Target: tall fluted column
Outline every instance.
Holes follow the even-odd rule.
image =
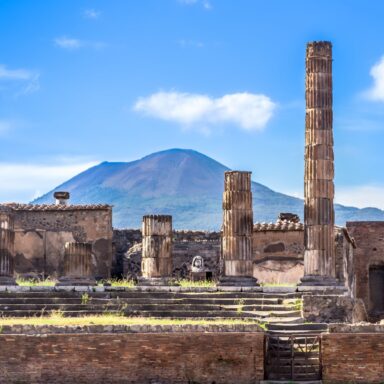
[[[305,244],[303,285],[332,285],[337,282],[334,278],[335,272],[334,241],[334,160],[333,145],[332,74],[332,44],[328,42],[312,42],[307,44],[306,57],[306,113],[305,136],[305,166],[304,189],[304,240]]]
[[[14,274],[14,236],[15,238],[13,218],[11,212],[6,209],[1,209],[0,212],[0,285],[17,285],[13,276]]]
[[[139,285],[166,285],[170,283],[170,279],[172,275],[173,266],[172,255],[172,216],[168,215],[147,215],[143,217],[142,228],[142,262],[141,266],[142,276],[139,280]]]
[[[253,214],[251,184],[251,172],[229,171],[225,173],[223,200],[222,266],[223,268],[220,280],[220,285],[256,285],[256,280],[253,276],[252,231],[253,233]]]
[[[71,243],[67,242],[65,245],[65,250],[63,268],[63,275],[59,279],[58,285],[61,286],[65,285],[69,286],[74,285],[74,286],[85,285],[95,285],[96,283],[93,273],[92,256],[92,244],[88,243],[76,242]]]

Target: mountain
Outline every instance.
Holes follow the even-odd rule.
[[[75,204],[106,203],[113,205],[113,223],[116,228],[139,228],[143,214],[172,214],[175,229],[193,229],[216,230],[220,229],[222,218],[221,202],[224,180],[224,171],[229,170],[226,166],[194,150],[171,149],[152,154],[132,162],[104,162],[81,173],[34,201],[32,203],[41,204],[52,203],[54,190],[62,190],[71,192],[71,202]],[[276,192],[257,182],[252,182],[254,222],[274,222],[280,212],[296,213],[303,219],[303,200]],[[336,223],[343,226],[346,221],[361,220],[384,220],[384,211],[374,208],[361,209],[339,205],[335,205]]]

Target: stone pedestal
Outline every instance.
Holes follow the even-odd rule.
[[[251,184],[251,172],[229,171],[225,173],[223,200],[223,217],[222,250],[222,275],[218,285],[241,286],[252,286],[256,285],[257,281],[253,276],[252,234],[253,230],[253,214]]]
[[[88,243],[74,242],[76,243],[65,243],[65,249],[63,271],[63,275],[59,279],[58,286],[69,286],[92,285],[96,285],[96,281],[93,274],[92,255],[92,244]]]
[[[312,42],[307,44],[306,59],[306,104],[305,145],[304,214],[304,240],[305,244],[304,263],[304,276],[302,280],[302,285],[324,285],[328,286],[337,284],[335,277],[334,224],[334,181],[333,124],[332,97],[332,46],[330,42]]]
[[[169,285],[171,281],[173,267],[172,254],[172,216],[168,215],[147,215],[143,217],[142,230],[142,262],[141,267],[142,277],[139,278],[139,285]]]
[[[13,275],[14,275],[13,261],[14,255],[14,229],[13,218],[11,212],[4,209],[0,210],[0,285],[16,285],[16,282]]]

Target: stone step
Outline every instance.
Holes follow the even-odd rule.
[[[47,310],[49,311],[56,310],[70,311],[75,310],[90,311],[95,310],[100,311],[112,309],[116,310],[120,310],[123,306],[114,304],[103,305],[81,304],[28,304],[14,305],[11,304],[7,305],[0,305],[0,314],[5,312],[9,313],[13,311],[24,310],[42,311]]]
[[[29,310],[19,310],[13,311],[8,313],[3,311],[0,316],[5,317],[18,317],[16,318],[23,317],[46,317],[51,315],[51,311],[44,311],[43,313],[39,311]],[[121,314],[121,311],[113,311],[115,310],[107,311],[100,311],[94,310],[96,311],[69,311],[61,312],[62,316],[67,317],[73,317],[98,315],[102,315],[108,313],[119,315]]]
[[[270,380],[264,380],[260,381],[260,384],[322,384],[322,380],[308,380],[302,381],[304,380],[299,381],[291,380],[278,380],[276,381],[272,379]]]
[[[68,297],[66,298],[81,297],[85,292],[91,297],[96,297],[100,298],[107,297],[116,298],[114,297],[129,298],[142,298],[146,297],[151,298],[186,298],[209,299],[215,298],[220,299],[230,298],[235,299],[246,299],[275,300],[292,299],[300,297],[302,296],[299,294],[274,294],[255,292],[163,292],[127,291],[121,290],[123,291],[116,291],[94,292],[88,291],[84,292],[74,291],[33,291],[11,292],[0,292],[0,298],[21,297]]]
[[[295,380],[293,380],[289,379],[290,375],[290,373],[289,372],[285,378],[281,378],[281,374],[277,373],[273,374],[272,372],[269,376],[272,377],[268,380],[262,381],[259,383],[264,384],[297,384],[320,384],[323,382],[320,380],[318,380],[319,375],[318,373],[310,374],[297,374]]]
[[[272,332],[277,333],[284,332],[299,333],[303,331],[316,333],[317,332],[326,332],[328,329],[328,324],[324,323],[302,323],[304,324],[287,326],[286,324],[275,324],[268,326],[268,330],[270,334]]]
[[[136,298],[123,298],[119,297],[113,298],[100,298],[89,296],[87,300],[91,301],[94,303],[104,303],[108,301],[117,301],[132,304],[165,304],[169,305],[186,304],[194,305],[198,304],[221,305],[257,305],[261,307],[275,306],[277,308],[292,308],[292,306],[280,304],[278,299],[270,299],[266,300],[254,299],[242,299],[244,300],[226,298],[222,299],[209,298],[205,299],[193,298],[169,298],[171,299],[163,298],[164,299],[142,297]],[[78,303],[83,301],[82,296],[76,297],[51,297],[47,298],[43,297],[16,297],[0,298],[0,305],[5,304],[15,304],[22,303],[26,304],[31,303]]]
[[[54,308],[64,308],[76,306],[87,308],[101,308],[113,306],[129,308],[132,310],[163,310],[167,309],[172,310],[219,310],[238,311],[239,306],[231,306],[208,304],[186,304],[182,303],[174,304],[133,304],[127,302],[112,300],[100,302],[96,302],[92,300],[84,303],[78,300],[74,302],[65,302],[59,301],[52,303],[31,302],[23,303],[8,303],[6,304],[0,303],[0,310],[27,309]],[[269,307],[265,306],[246,306],[241,311],[252,313],[258,313],[261,315],[271,315],[285,317],[293,314],[296,316],[300,316],[300,311],[292,310],[292,308],[273,306]]]

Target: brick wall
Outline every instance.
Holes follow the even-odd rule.
[[[363,300],[368,311],[372,311],[373,307],[370,297],[369,280],[369,269],[373,266],[384,266],[384,222],[366,222],[347,222],[347,228],[352,237],[355,239],[356,247],[354,251],[354,263],[355,285],[355,296]]]
[[[264,353],[264,333],[161,333],[157,334],[126,333],[122,334],[53,334],[26,336],[28,335],[0,335],[0,383],[90,383],[94,384],[121,383],[198,383],[202,384],[223,383],[254,383],[263,379]]]
[[[370,333],[350,334],[352,333],[334,334],[322,334],[322,354],[323,382],[328,383],[344,383],[348,382],[359,383],[379,383],[384,381],[384,333]]]

